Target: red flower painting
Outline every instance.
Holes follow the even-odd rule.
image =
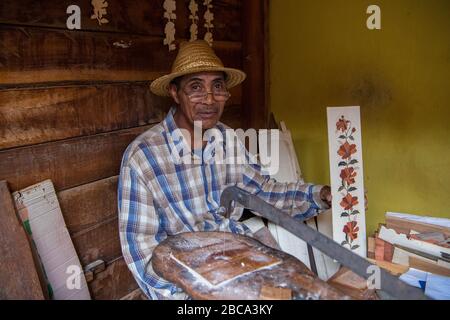
[[[359,228],[356,221],[353,221],[349,222],[344,226],[343,231],[346,235],[346,236],[349,240],[349,242],[353,242],[353,240],[357,239],[358,235]]]
[[[355,206],[359,203],[358,198],[359,197],[353,197],[350,193],[346,193],[348,194],[341,200],[340,204],[342,208],[343,206],[344,210],[352,210],[354,206]]]
[[[340,177],[344,183],[345,182],[348,185],[354,184],[355,182],[355,178],[357,174],[353,167],[347,167],[341,170]]]
[[[356,145],[354,144],[350,144],[347,142],[345,142],[345,143],[341,145],[338,151],[338,153],[342,158],[343,160],[348,159],[354,154],[357,152]]]
[[[337,130],[341,131],[343,134],[348,129],[347,125],[349,122],[349,121],[344,119],[344,116],[341,116],[341,117],[337,122],[336,124]]]
[[[340,245],[348,245],[352,251],[360,247],[358,245],[353,243],[358,237],[359,227],[356,220],[359,213],[360,212],[354,208],[359,204],[358,197],[351,194],[358,189],[354,186],[358,174],[357,169],[354,165],[358,164],[358,159],[354,158],[354,156],[357,152],[357,145],[351,142],[354,141],[354,135],[357,131],[355,127],[352,127],[351,121],[348,120],[342,115],[336,123],[336,130],[340,133],[339,140],[340,146],[337,152],[340,157],[340,161],[337,166],[342,168],[340,173],[341,185],[338,190],[342,195],[340,206],[342,209],[341,218],[348,219],[343,229],[345,236],[345,240]]]

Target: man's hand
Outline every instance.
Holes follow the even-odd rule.
[[[331,207],[331,203],[332,199],[331,190],[330,186],[323,186],[321,190],[320,191],[320,196],[321,200],[325,202],[330,207]]]
[[[331,206],[332,197],[331,194],[331,190],[330,186],[324,186],[320,191],[320,196],[321,200],[325,202],[330,208]],[[368,204],[367,191],[365,191],[364,194],[364,199],[365,209],[367,212],[368,208]]]

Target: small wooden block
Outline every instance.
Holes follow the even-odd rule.
[[[367,281],[349,269],[345,267],[342,267],[332,278],[328,280],[328,283],[334,284],[338,284],[344,286],[359,290],[363,290],[367,289]]]
[[[368,253],[374,253],[375,251],[375,238],[373,237],[368,237]]]
[[[391,262],[393,257],[394,251],[394,246],[391,244],[387,242],[385,242],[384,247],[384,259],[382,260],[386,261]]]
[[[274,287],[267,286],[263,286],[261,287],[260,298],[262,300],[291,300],[292,298],[292,292],[290,289],[286,288]]]
[[[369,261],[373,263],[386,270],[392,274],[396,276],[399,276],[405,273],[409,270],[409,267],[404,265],[397,264],[385,261],[378,261],[370,259],[366,259]]]
[[[450,269],[440,266],[436,263],[436,264],[426,261],[426,260],[414,257],[410,257],[409,259],[410,267],[424,271],[443,276],[450,277]]]
[[[375,238],[373,237],[368,237],[367,244],[367,257],[373,259],[375,259]]]
[[[345,267],[341,267],[337,273],[331,278],[327,281],[329,284],[355,299],[360,300],[377,300],[378,298],[373,290],[369,290],[367,287],[367,281],[349,269]]]
[[[375,238],[375,245],[374,256],[375,260],[380,261],[386,261],[391,262],[393,257],[394,252],[394,248],[393,245],[379,238]]]
[[[384,250],[385,242],[382,240],[378,238],[376,238],[375,241],[375,260],[379,261],[383,261],[384,259]]]

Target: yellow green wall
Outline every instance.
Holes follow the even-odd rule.
[[[368,233],[372,233],[380,222],[384,222],[385,211],[394,211],[450,218],[450,0],[397,0],[375,1],[351,0],[328,1],[320,0],[270,0],[270,71],[271,75],[270,106],[277,121],[284,120],[291,131],[299,160],[306,181],[329,184],[329,171],[326,114],[326,106],[338,106],[361,105],[365,184],[369,199],[369,210],[366,215]],[[366,9],[372,3],[381,7],[381,30],[368,30],[366,26]]]

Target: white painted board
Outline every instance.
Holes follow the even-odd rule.
[[[333,231],[333,239],[343,246],[364,257],[366,257],[367,250],[366,245],[366,227],[365,218],[364,195],[363,167],[360,110],[358,106],[352,107],[327,107],[330,176],[332,193]]]
[[[31,231],[31,238],[35,244],[53,294],[53,299],[58,300],[72,299],[75,300],[88,300],[91,298],[84,275],[82,267],[74,247],[65,223],[53,185],[50,180],[47,180],[16,192],[13,195],[20,218],[28,230]]]

